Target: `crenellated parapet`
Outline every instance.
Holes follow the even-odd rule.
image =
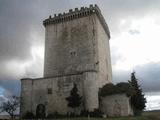
[[[63,22],[69,21],[83,17],[89,16],[93,14],[97,14],[98,17],[101,23],[104,28],[104,29],[109,37],[110,39],[110,32],[108,26],[105,21],[104,17],[103,17],[99,8],[97,5],[91,5],[88,7],[81,7],[80,9],[76,8],[73,10],[74,9],[70,9],[68,13],[63,12],[63,14],[61,13],[57,14],[59,15],[55,14],[54,14],[53,18],[52,16],[49,16],[49,18],[43,21],[43,25],[46,27],[47,25],[60,23]]]

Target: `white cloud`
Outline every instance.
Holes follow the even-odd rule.
[[[150,93],[146,93],[145,98],[146,96],[147,101],[146,106],[146,110],[159,110],[160,108],[160,93],[158,92],[152,92]]]
[[[64,0],[45,1],[41,0],[37,1],[28,0],[27,2],[23,0],[21,1],[16,0],[12,1],[8,0],[3,0],[0,5],[1,5],[0,18],[2,19],[1,24],[1,37],[0,64],[3,68],[1,66],[0,76],[0,80],[5,79],[7,84],[3,85],[8,89],[10,87],[15,87],[15,85],[8,85],[7,80],[19,79],[23,77],[41,77],[43,73],[43,63],[44,47],[43,49],[44,41],[44,28],[42,24],[42,21],[51,14],[62,12],[72,8],[84,6],[88,6],[89,4],[93,4],[98,3],[99,6],[108,24],[111,31],[111,49],[113,68],[114,81],[123,81],[128,80],[130,76],[130,72],[137,66],[143,66],[140,70],[141,75],[144,80],[143,84],[147,83],[145,80],[149,81],[147,86],[151,91],[155,86],[150,87],[150,83],[154,81],[158,87],[159,73],[159,65],[160,57],[158,51],[160,51],[159,42],[160,21],[159,12],[159,7],[160,1],[158,0],[150,1],[152,0],[129,0],[125,1],[119,0],[108,0],[104,1],[98,0],[67,0],[69,1]],[[157,64],[147,66],[148,64],[153,62]],[[144,72],[144,69],[150,70],[148,72]],[[8,88],[5,86],[9,86]]]
[[[26,74],[25,74],[26,76],[24,77],[32,77],[30,78],[42,77],[43,75],[43,70],[44,64],[43,66],[44,62],[44,47],[42,46],[33,46],[31,49],[32,60],[29,62],[28,66],[25,67]]]
[[[119,59],[118,58],[116,64],[113,65],[113,71],[114,69],[123,70],[130,70],[134,69],[135,66],[140,65],[146,64],[152,62],[159,62],[160,60],[160,56],[158,55],[158,51],[160,51],[160,46],[159,48],[160,42],[160,38],[159,33],[160,29],[160,25],[157,25],[156,20],[159,19],[158,17],[154,16],[146,16],[146,17],[139,19],[133,19],[132,18],[131,23],[127,28],[122,31],[122,33],[116,36],[111,39],[111,46],[117,48],[116,54],[118,54],[122,57]],[[126,24],[124,23],[128,20],[126,19],[127,20],[122,20],[122,24]]]

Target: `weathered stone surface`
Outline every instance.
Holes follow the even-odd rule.
[[[29,79],[25,79],[21,80],[22,86],[23,86],[22,89],[21,95],[22,99],[21,104],[21,113],[22,117],[27,111],[30,111],[36,114],[36,111],[37,105],[41,104],[45,105],[46,109],[46,114],[48,114],[56,112],[63,114],[65,114],[71,110],[67,107],[67,104],[66,97],[68,97],[72,88],[74,83],[77,84],[78,89],[80,96],[83,96],[83,83],[81,82],[82,74],[78,74],[80,75],[60,76],[62,77],[47,78]],[[52,90],[51,94],[48,94],[48,89]],[[82,105],[81,107],[83,107]]]
[[[105,116],[113,117],[126,116],[133,115],[133,113],[129,100],[130,102],[130,98],[125,95],[127,94],[118,94],[114,95],[111,95],[104,97],[101,98],[101,101],[100,108],[103,113],[107,115]]]
[[[22,90],[21,95],[22,99],[21,104],[21,115],[23,115],[28,111],[32,112],[36,115],[36,109],[39,104],[44,104],[46,111],[46,115],[57,111],[62,114],[66,114],[72,110],[67,106],[67,102],[64,98],[68,97],[74,83],[76,83],[78,87],[79,93],[83,98],[83,103],[78,110],[85,109],[91,111],[99,107],[98,95],[98,91],[100,87],[107,83],[112,82],[112,75],[110,55],[109,40],[110,36],[107,24],[105,22],[103,17],[100,12],[99,8],[96,6],[90,6],[90,8],[82,8],[80,11],[77,9],[68,13],[58,15],[53,18],[51,16],[44,21],[45,29],[45,53],[44,74],[44,78],[32,79],[21,79],[22,86]]]
[[[95,26],[95,24],[92,24],[92,20],[94,20],[96,16],[88,16],[90,17],[86,17],[66,22],[48,26],[46,26],[46,31],[45,52],[45,58],[44,73],[44,77],[50,77],[56,75],[73,74],[89,70],[95,70],[95,66],[94,66],[96,58],[95,49],[94,50],[95,41],[93,33],[93,29],[94,30],[92,26]]]

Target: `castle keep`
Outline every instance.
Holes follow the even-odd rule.
[[[63,114],[69,113],[72,109],[67,106],[66,96],[67,98],[69,96],[74,84],[77,85],[80,96],[82,96],[83,104],[78,108],[81,110],[87,110],[92,111],[99,107],[98,92],[99,90],[104,84],[112,82],[112,75],[110,55],[110,48],[109,44],[110,34],[108,27],[102,15],[100,10],[97,5],[93,6],[91,4],[89,8],[80,7],[82,9],[75,8],[75,10],[70,9],[68,13],[59,14],[52,16],[42,22],[45,28],[45,52],[44,73],[44,77],[35,79],[27,78],[21,79],[21,107],[20,111],[22,116],[27,112],[31,112],[37,115],[37,108],[43,107],[44,113],[47,115],[56,112]]]

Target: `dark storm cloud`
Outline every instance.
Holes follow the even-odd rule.
[[[10,69],[6,67],[6,64],[13,60],[17,60],[21,62],[25,61],[31,58],[30,49],[33,41],[31,40],[31,36],[32,28],[33,28],[41,32],[42,31],[39,26],[38,24],[42,24],[42,21],[38,23],[39,16],[36,16],[36,11],[35,4],[31,4],[33,3],[28,1],[14,0],[1,0],[0,3],[0,63],[1,67],[0,72],[0,86],[1,86],[5,89],[17,95],[20,90],[20,86],[19,81],[13,80],[11,79],[15,79],[16,75],[15,73],[15,77],[12,75],[12,71],[9,70],[16,70],[16,68],[13,69],[13,67],[11,64]],[[37,44],[38,43],[42,42],[37,40]],[[22,72],[17,70],[17,73]],[[11,80],[6,80],[9,79]]]
[[[159,10],[160,1],[158,0],[104,0],[106,1],[98,0],[33,0],[0,0],[0,63],[1,67],[0,72],[0,86],[9,91],[15,94],[19,94],[20,85],[16,78],[19,79],[18,75],[23,71],[19,71],[14,68],[17,73],[14,77],[11,73],[13,65],[10,69],[5,66],[12,60],[17,61],[20,63],[26,62],[28,60],[32,59],[31,50],[32,45],[37,45],[44,46],[44,28],[41,22],[51,14],[58,13],[65,11],[71,8],[86,6],[97,3],[101,9],[102,12],[109,26],[113,37],[118,33],[120,33],[126,27],[130,26],[130,21],[126,22],[125,26],[120,26],[120,20],[123,19],[128,18],[132,19],[133,17],[138,18],[147,15],[155,13]],[[33,74],[38,78],[37,70],[39,73],[39,68],[42,64],[41,60],[37,61],[39,62],[34,62],[30,67],[25,70],[24,74],[28,75]],[[123,80],[128,80],[130,73],[121,71],[119,72],[115,71],[114,74],[116,81]],[[116,50],[110,52],[113,52],[112,63],[114,64],[122,57],[116,54]],[[43,39],[33,39],[32,36],[36,32],[38,37]],[[143,78],[149,78],[151,74],[146,75],[144,74]],[[160,68],[156,68],[157,72]],[[154,65],[149,66],[154,68]],[[37,66],[34,69],[33,66]],[[149,67],[144,69],[150,69]],[[149,83],[150,79],[147,79]],[[139,69],[144,70],[141,68],[137,68]],[[148,87],[149,84],[145,85]]]
[[[30,0],[24,1],[26,0],[1,0],[0,3],[0,66],[2,66],[0,70],[0,86],[4,87],[5,89],[15,93],[19,91],[19,89],[15,89],[13,90],[10,88],[15,88],[19,85],[19,81],[15,81],[14,79],[20,79],[18,75],[22,73],[26,75],[23,76],[27,76],[41,77],[37,75],[39,75],[39,71],[42,71],[40,67],[38,66],[43,66],[42,60],[40,59],[31,63],[31,65],[23,70],[24,72],[21,71],[11,64],[10,64],[13,61],[17,62],[20,64],[27,61],[32,59],[31,51],[31,47],[40,45],[43,46],[43,42],[45,42],[39,39],[34,39],[32,38],[32,34],[37,33],[37,38],[40,36],[44,41],[44,28],[42,24],[43,20],[49,16],[49,15],[67,10],[72,6],[71,4],[65,5],[67,6],[62,7],[64,3],[67,4],[67,1],[63,2],[59,2],[59,0],[49,1],[48,2],[41,0],[35,0],[37,1]],[[8,63],[10,66],[11,67],[8,67]],[[22,76],[24,75],[19,75]]]
[[[0,103],[7,101],[6,100],[4,97],[0,96]]]
[[[131,0],[124,1],[118,0],[96,1],[87,2],[83,0],[82,1],[82,2],[75,0],[68,0],[68,2],[65,0],[61,2],[57,0],[52,1],[48,0],[47,2],[42,0],[33,1],[29,0],[25,1],[19,0],[1,0],[0,3],[0,52],[1,60],[4,59],[4,60],[9,59],[21,59],[23,60],[30,57],[30,48],[31,46],[33,41],[31,41],[30,34],[32,33],[32,29],[33,29],[39,32],[39,35],[43,34],[44,35],[42,24],[43,19],[47,17],[50,14],[54,15],[53,14],[55,13],[64,11],[70,7],[76,6],[80,6],[84,4],[96,3],[100,5],[110,27],[113,32],[116,30],[121,29],[118,24],[119,24],[121,18],[132,16],[140,16],[144,14],[146,14],[146,12],[150,14],[151,13],[147,11],[152,11],[158,8],[159,7],[154,7],[160,4],[158,0],[153,1],[147,0],[140,0],[142,1],[134,0],[135,1]],[[35,42],[43,42],[38,40]],[[114,28],[115,25],[115,30]]]
[[[22,69],[26,69],[24,70],[17,68],[18,66],[13,65],[13,63],[17,63],[22,64],[27,61],[32,60],[31,47],[34,46],[43,46],[44,42],[44,28],[42,24],[43,20],[49,16],[50,14],[54,14],[55,13],[60,12],[61,9],[65,10],[65,7],[62,7],[62,3],[57,0],[58,1],[48,1],[48,2],[41,0],[35,0],[37,1],[30,0],[24,1],[26,0],[1,0],[0,3],[0,65],[3,66],[0,70],[0,86],[13,93],[16,94],[19,92],[19,81],[16,81],[16,79],[20,79],[21,76],[27,76],[41,77],[37,75],[41,74],[43,73],[39,73],[43,67],[40,68],[39,66],[44,66],[42,65],[43,60],[40,59],[36,61],[34,61],[27,67]],[[33,39],[33,37],[40,38],[42,39]],[[25,75],[20,75],[20,74],[24,74]]]
[[[32,40],[31,35],[34,31],[38,32],[38,35],[44,38],[44,28],[42,24],[43,20],[49,16],[51,14],[52,14],[68,10],[72,5],[67,2],[68,1],[63,2],[59,2],[59,0],[53,0],[55,1],[48,0],[47,2],[42,0],[35,0],[37,1],[30,0],[24,1],[26,0],[1,0],[0,3],[0,61],[4,60],[15,59],[25,60],[31,57],[30,51],[31,47],[34,42],[37,44],[43,44],[44,41],[37,40],[35,41]],[[63,5],[64,3],[65,3],[69,5]]]
[[[123,81],[128,82],[126,81],[130,80],[130,78],[131,72],[135,71],[136,72],[136,76],[140,85],[145,92],[155,91],[159,91],[160,90],[159,85],[160,87],[160,74],[159,76],[160,70],[160,63],[147,63],[149,64],[140,65],[135,67],[133,71],[115,71],[113,74],[114,77],[113,78],[114,83],[122,82]]]
[[[4,92],[4,94],[3,92],[4,96],[9,96],[6,94],[11,94],[18,95],[19,97],[20,93],[20,81],[14,80],[0,80],[0,85],[3,86]]]
[[[2,60],[17,59],[24,60],[30,57],[30,48],[32,44],[31,37],[32,27],[40,32],[43,30],[40,29],[39,23],[41,26],[42,22],[43,21],[39,22],[39,15],[40,13],[37,14],[35,5],[37,5],[33,2],[18,0],[1,0],[0,3],[0,58],[2,62]],[[39,41],[37,40],[37,42],[41,42]]]
[[[142,86],[145,91],[159,91],[160,89],[160,62],[156,62],[158,63],[150,63],[146,65],[143,65],[135,67],[135,69],[137,72],[137,76],[139,77],[140,81],[140,82]]]

